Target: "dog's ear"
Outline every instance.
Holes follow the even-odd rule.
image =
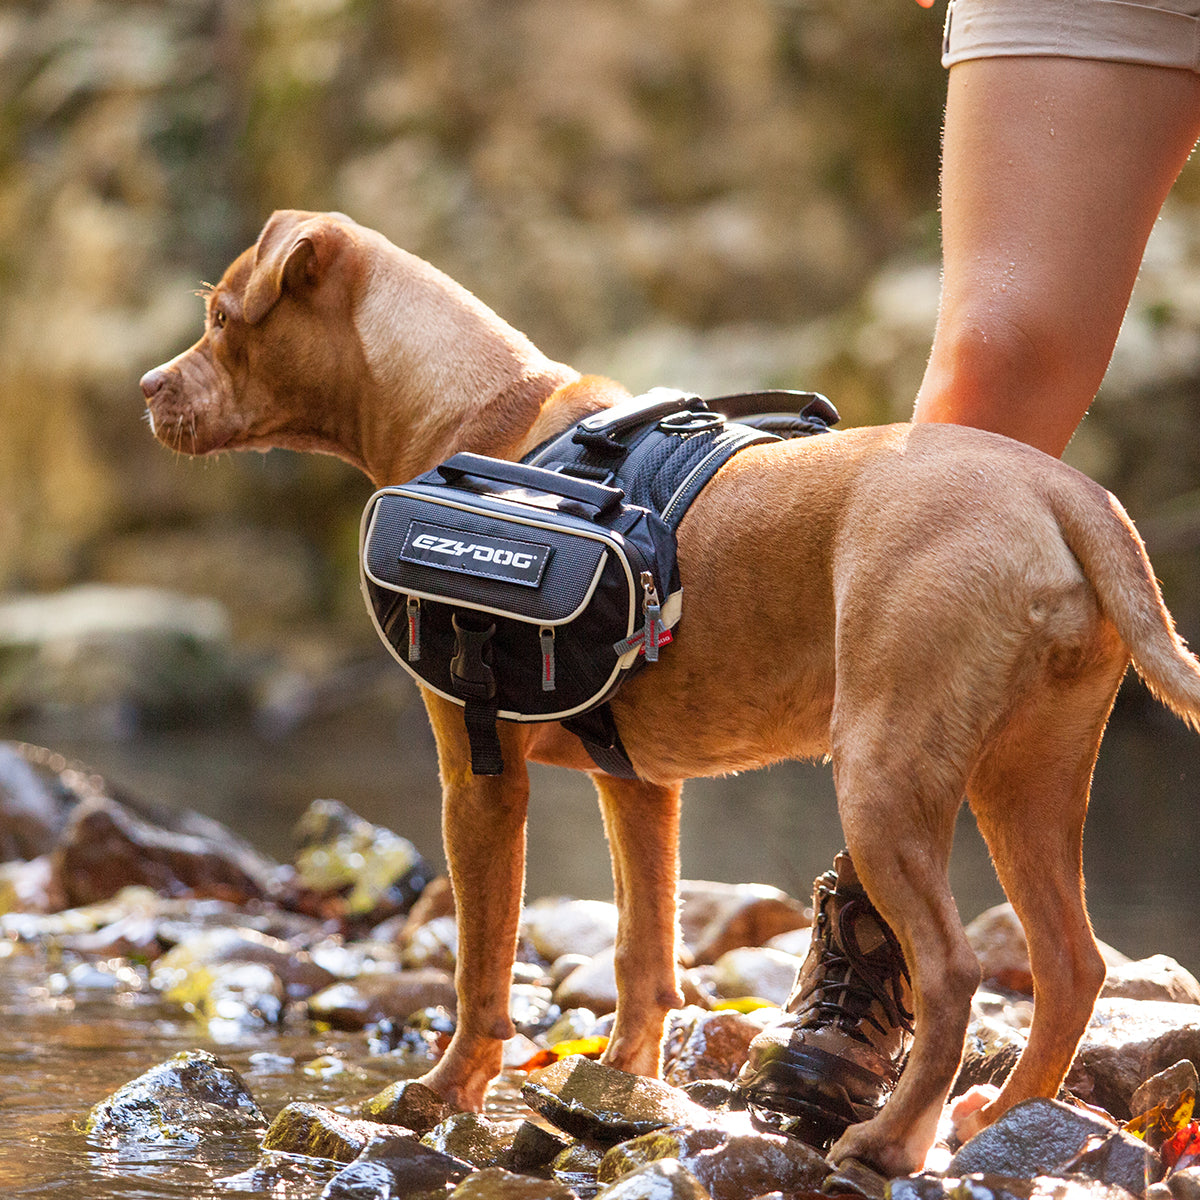
[[[315,287],[333,251],[334,234],[328,223],[310,215],[291,212],[276,212],[264,228],[257,243],[254,266],[242,298],[242,316],[247,323],[253,325],[261,321],[286,291],[299,296]]]

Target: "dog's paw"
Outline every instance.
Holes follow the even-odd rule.
[[[960,1143],[965,1143],[990,1124],[994,1118],[991,1106],[1000,1093],[1000,1089],[988,1083],[974,1086],[950,1102],[949,1109],[954,1135]]]
[[[849,1127],[834,1143],[826,1158],[834,1167],[852,1160],[864,1164],[888,1178],[916,1173],[922,1168],[929,1149],[928,1139],[921,1139],[913,1135],[906,1138],[884,1124],[887,1118],[876,1117],[869,1121]]]
[[[457,1111],[464,1112],[482,1112],[487,1089],[499,1069],[493,1069],[490,1061],[482,1065],[472,1061],[463,1062],[449,1050],[437,1065],[420,1078],[420,1082],[429,1088]]]

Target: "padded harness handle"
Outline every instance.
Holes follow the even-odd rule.
[[[504,460],[493,459],[467,452],[459,452],[438,466],[437,470],[448,482],[469,475],[546,492],[593,506],[602,514],[623,502],[625,494],[622,489],[577,478],[541,468]]]

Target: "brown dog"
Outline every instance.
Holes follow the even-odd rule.
[[[461,1108],[479,1108],[512,1028],[507,1003],[522,890],[528,759],[593,771],[611,847],[620,926],[616,960],[620,1003],[606,1061],[633,1073],[656,1074],[665,1013],[677,1003],[675,907],[681,781],[797,758],[831,756],[845,838],[867,892],[898,935],[912,974],[917,1038],[898,1088],[879,1116],[844,1133],[831,1158],[862,1157],[895,1174],[921,1166],[958,1065],[978,970],[948,887],[947,866],[956,814],[966,796],[1027,935],[1038,1003],[1027,1047],[998,1098],[965,1121],[970,1134],[1023,1098],[1054,1095],[1066,1073],[1105,974],[1082,901],[1081,838],[1093,764],[1116,690],[1131,659],[1154,692],[1194,727],[1200,719],[1200,666],[1177,638],[1138,536],[1114,497],[1075,471],[1017,442],[960,427],[893,425],[755,447],[732,458],[700,496],[678,531],[685,611],[674,646],[621,690],[611,705],[639,782],[596,772],[577,740],[557,725],[500,724],[505,774],[473,776],[461,709],[426,692],[441,763],[446,851],[459,908],[458,1026],[449,1050],[424,1081]],[[362,469],[376,486],[405,481],[463,449],[515,459],[570,423],[627,395],[619,386],[554,363],[461,287],[377,234],[337,214],[277,213],[208,297],[206,333],[196,345],[141,380],[157,438],[186,454],[278,446],[337,454]]]

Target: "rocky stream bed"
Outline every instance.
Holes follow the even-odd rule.
[[[612,1016],[615,909],[600,901],[545,897],[526,905],[511,1008],[519,1032],[505,1047],[506,1069],[481,1116],[450,1112],[415,1079],[441,1054],[453,1025],[454,920],[449,889],[408,841],[331,801],[316,801],[298,825],[293,860],[276,864],[208,818],[158,810],[46,750],[0,742],[0,1145],[0,1186],[8,1197],[268,1197],[361,1200],[452,1195],[456,1200],[708,1197],[717,1200],[852,1194],[901,1200],[1023,1200],[1034,1195],[1200,1199],[1200,1127],[1192,1116],[1200,1054],[1200,983],[1165,955],[1133,962],[1106,946],[1110,975],[1062,1097],[1027,1103],[962,1147],[941,1141],[921,1175],[888,1181],[864,1169],[831,1170],[819,1151],[753,1127],[731,1086],[752,1037],[784,1000],[809,937],[806,905],[776,888],[687,881],[681,891],[686,1005],[669,1018],[663,1081],[638,1080],[597,1063]],[[958,1089],[1002,1077],[1019,1051],[1033,1006],[1023,940],[1006,906],[977,917],[968,931],[984,969]],[[65,1121],[42,1094],[51,1076],[68,1097]]]

